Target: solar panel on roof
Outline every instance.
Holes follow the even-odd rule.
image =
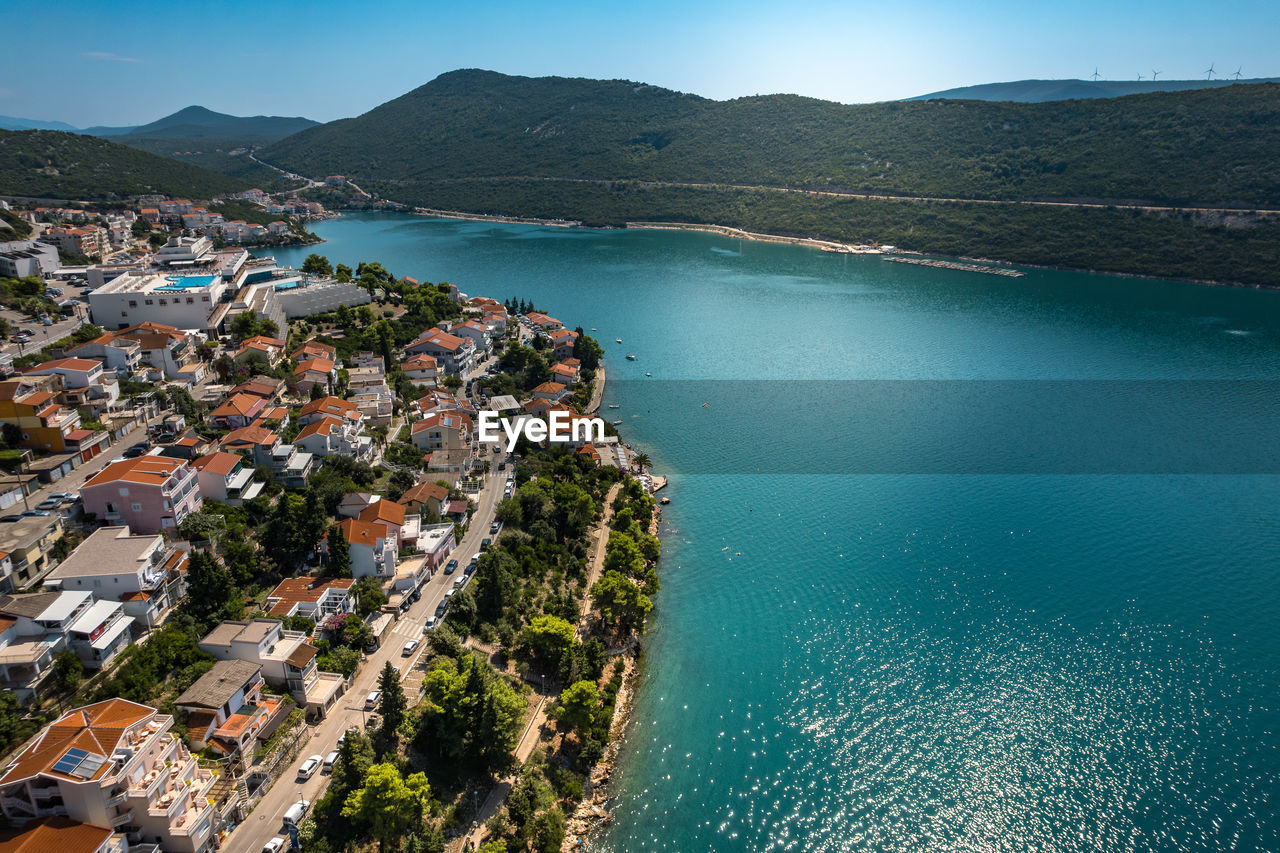
[[[106,757],[96,754],[88,754],[71,773],[71,774],[83,779],[87,779],[92,778],[97,771],[106,761]]]
[[[89,755],[87,751],[76,748],[72,748],[52,767],[53,771],[70,775],[85,757]]]

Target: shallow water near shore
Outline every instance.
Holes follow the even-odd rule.
[[[369,215],[317,223],[324,245],[274,252],[297,265],[312,250],[349,265],[377,260],[397,275],[454,283],[467,293],[530,299],[568,325],[592,329],[607,350],[611,415],[670,479],[660,593],[628,741],[615,780],[614,821],[592,847],[613,851],[811,851],[943,848],[1095,850],[1280,848],[1278,732],[1280,480],[1265,463],[1209,475],[1202,466],[1116,470],[1113,458],[1076,471],[1045,463],[1029,441],[1027,467],[983,467],[989,424],[925,406],[907,410],[922,429],[903,428],[902,409],[847,404],[866,380],[1139,380],[1280,380],[1280,294],[1035,269],[1018,279],[925,268],[700,233],[594,231]],[[954,464],[915,467],[915,450],[875,466],[853,463],[840,437],[855,435],[882,448],[928,435]],[[1156,416],[1111,445],[1204,443],[1203,424]],[[1274,444],[1273,411],[1223,428],[1223,452]],[[726,427],[725,412],[741,414],[742,426]]]

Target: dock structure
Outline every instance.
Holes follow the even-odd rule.
[[[956,270],[1011,277],[1023,277],[1025,273],[1014,269],[954,261],[897,256],[883,258],[885,261]]]

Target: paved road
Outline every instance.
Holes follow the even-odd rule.
[[[42,326],[38,320],[32,320],[19,312],[6,309],[0,313],[10,323],[13,332],[23,328],[31,330],[35,335],[23,345],[11,340],[3,345],[3,351],[15,356],[37,352],[43,347],[72,333],[85,322],[81,316],[59,319],[50,326]],[[82,306],[86,311],[88,306]]]
[[[313,805],[327,787],[329,776],[319,773],[303,783],[296,782],[297,768],[312,754],[326,754],[333,749],[339,735],[349,727],[363,727],[367,715],[363,708],[366,695],[375,688],[378,675],[387,660],[397,666],[406,685],[406,696],[411,706],[417,702],[416,685],[420,685],[421,677],[406,678],[406,673],[412,673],[425,649],[424,645],[413,658],[402,656],[402,648],[409,639],[423,639],[423,626],[456,578],[440,572],[423,587],[422,598],[390,628],[380,649],[365,660],[354,678],[352,686],[331,710],[327,718],[311,728],[311,739],[249,816],[228,838],[224,849],[235,851],[259,851],[272,838],[281,833],[281,816],[300,795]],[[485,478],[485,485],[478,499],[475,519],[460,544],[450,556],[464,566],[472,555],[479,552],[481,540],[489,536],[488,529],[502,495],[507,472],[494,472]]]

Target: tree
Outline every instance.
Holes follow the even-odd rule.
[[[382,763],[370,766],[361,786],[348,797],[340,813],[364,829],[378,841],[380,852],[398,846],[399,838],[415,827],[421,824],[432,808],[431,792],[424,773],[416,773],[404,778],[393,763]]]
[[[517,650],[528,660],[545,664],[553,671],[558,671],[559,666],[565,655],[577,641],[574,626],[566,620],[555,616],[541,615],[534,617],[520,633],[517,640]]]
[[[393,472],[389,480],[387,490],[387,498],[394,501],[399,499],[404,493],[416,484],[416,477],[410,472],[400,470]]]
[[[236,589],[230,573],[215,556],[206,551],[194,550],[190,553],[187,575],[187,597],[184,607],[202,630],[224,619],[231,618],[235,609],[233,599]]]
[[[73,691],[79,686],[83,679],[84,670],[82,662],[76,652],[70,649],[64,649],[55,656],[53,671],[53,680],[58,689],[65,692]]]
[[[398,670],[388,660],[380,672],[378,685],[381,695],[379,702],[379,710],[382,733],[387,734],[390,741],[403,723],[407,707],[407,702],[402,689]]]
[[[631,537],[621,532],[615,530],[610,532],[606,547],[606,553],[603,568],[606,573],[612,571],[635,577],[641,577],[645,571],[645,561],[639,547]]]
[[[346,578],[351,577],[349,545],[342,534],[341,529],[337,524],[329,526],[326,539],[328,546],[328,558],[325,574],[330,577]]]
[[[308,274],[328,276],[333,274],[333,268],[326,256],[313,253],[307,256],[302,265],[301,271]]]
[[[345,283],[350,281],[352,277],[352,270],[349,266],[342,264],[338,264],[335,269],[335,278],[340,282]],[[345,305],[339,307],[346,307]]]
[[[334,642],[339,645],[355,649],[360,649],[372,639],[372,630],[357,614],[347,614],[333,629]]]
[[[352,590],[357,599],[357,613],[362,617],[367,616],[381,609],[388,599],[378,583],[377,579],[371,576],[361,577],[353,586]]]
[[[650,467],[651,463],[650,457],[645,453],[639,453],[634,457],[633,462],[635,466],[640,469],[646,469]]]
[[[645,596],[637,585],[624,575],[616,571],[608,571],[591,588],[590,593],[594,607],[600,611],[605,625],[616,625],[621,629],[626,630],[639,625],[652,608],[652,602]]]
[[[601,709],[600,697],[597,685],[594,681],[582,680],[571,685],[561,693],[556,719],[566,728],[582,734],[590,731],[598,716]]]
[[[339,748],[339,757],[334,765],[330,782],[330,789],[338,792],[344,800],[349,794],[362,786],[365,778],[376,759],[369,736],[357,729],[350,729]]]

